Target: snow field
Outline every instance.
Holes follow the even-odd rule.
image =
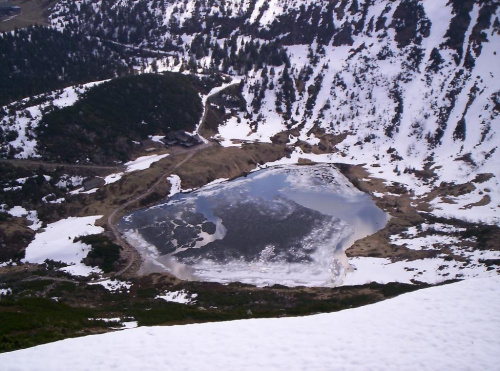
[[[90,246],[80,242],[73,242],[73,238],[87,234],[98,234],[104,232],[103,228],[95,226],[95,222],[103,216],[99,216],[78,217],[80,218],[70,217],[50,224],[41,232],[35,235],[35,239],[27,246],[25,257],[21,262],[40,264],[44,263],[47,259],[68,264],[68,266],[60,269],[74,275],[79,275],[86,276],[92,273],[97,273],[101,272],[99,268],[85,266],[82,262],[90,250]]]
[[[477,259],[474,263],[451,261],[441,258],[433,258],[408,261],[401,261],[393,262],[389,259],[385,258],[361,257],[352,257],[348,261],[355,270],[347,274],[343,283],[344,286],[359,285],[375,282],[383,284],[393,282],[411,283],[414,281],[436,284],[453,279],[466,279],[480,277],[488,277],[500,275],[496,269],[488,270],[484,264],[477,263]],[[499,255],[496,251],[493,258],[498,259]],[[479,258],[488,258],[486,254]]]
[[[500,361],[499,346],[500,319],[497,314],[500,310],[500,276],[483,279],[473,279],[448,285],[421,290],[371,305],[334,313],[292,318],[246,320],[165,327],[142,327],[135,329],[65,340],[9,353],[0,354],[0,361],[5,371],[41,369],[66,370],[69,366],[74,370],[110,369],[133,370],[141,369],[156,370],[224,370],[228,369],[247,370],[399,370],[493,370]],[[157,344],[166,344],[166,348]]]

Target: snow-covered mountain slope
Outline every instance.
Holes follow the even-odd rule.
[[[224,370],[228,369],[249,370],[261,369],[268,370],[330,370],[446,370],[495,369],[500,360],[498,351],[500,323],[497,313],[500,309],[499,276],[485,279],[476,279],[418,291],[376,304],[334,313],[295,318],[263,319],[164,327],[145,327],[100,335],[96,335],[66,340],[0,355],[3,370],[31,370],[36,369],[67,370],[113,369],[134,370],[141,368],[151,370]]]
[[[36,127],[38,126],[43,115],[55,109],[73,105],[85,91],[103,82],[101,81],[88,83],[84,85],[73,86],[22,100],[11,104],[5,107],[7,114],[0,116],[0,127],[5,135],[5,140],[0,145],[0,157],[35,158],[41,157],[35,148],[38,143],[34,132]]]
[[[52,25],[58,28],[77,29],[95,37],[137,47],[164,51],[146,69],[163,70],[222,71],[242,78],[241,95],[246,103],[238,109],[222,109],[225,121],[218,129],[220,137],[230,144],[232,139],[268,141],[276,134],[287,130],[290,145],[302,140],[317,145],[319,132],[348,136],[333,151],[332,161],[369,164],[374,175],[406,185],[419,196],[442,184],[475,182],[467,194],[434,197],[436,215],[499,223],[500,189],[499,131],[500,88],[496,82],[500,75],[500,25],[498,3],[479,0],[427,0],[423,1],[355,0],[322,1],[262,0],[204,1],[123,0],[111,3],[98,0],[61,0],[53,10]]]

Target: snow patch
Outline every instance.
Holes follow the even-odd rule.
[[[197,294],[196,293],[192,294],[184,290],[179,290],[181,291],[165,291],[163,295],[158,295],[154,298],[157,299],[162,299],[168,302],[173,302],[183,304],[192,304],[197,296]]]
[[[159,155],[155,154],[156,155],[143,156],[136,159],[136,160],[125,163],[125,166],[127,166],[127,168],[125,172],[132,172],[136,171],[143,170],[150,168],[152,164],[168,156],[168,154]]]
[[[10,295],[12,294],[12,290],[11,288],[8,288],[4,289],[0,289],[0,296],[5,296]]]
[[[91,282],[88,284],[93,285],[101,285],[107,290],[113,293],[119,292],[123,292],[128,293],[132,285],[130,282],[122,281],[121,281],[117,279],[108,279],[104,280],[101,280],[97,282]]]
[[[168,177],[167,178],[171,185],[170,191],[168,197],[171,197],[180,192],[181,192],[181,180],[179,176],[174,174],[173,174]]]
[[[42,224],[42,222],[38,219],[38,215],[36,210],[29,211],[24,208],[20,206],[15,206],[10,209],[6,212],[12,216],[17,217],[23,217],[25,218],[32,223],[32,224],[27,227],[29,228],[36,231],[41,228]]]
[[[473,254],[470,258],[475,258],[472,262],[462,261],[448,260],[444,258],[436,258],[422,259],[410,261],[401,261],[393,262],[387,258],[361,257],[354,257],[349,259],[349,262],[354,269],[354,271],[347,274],[343,283],[345,286],[366,284],[372,282],[377,282],[383,284],[391,282],[413,283],[415,281],[434,284],[454,279],[459,279],[483,277],[497,276],[500,272],[500,268],[488,270],[488,267],[478,261],[480,259],[500,259],[500,252],[483,253],[483,255],[475,257]]]
[[[126,168],[125,172],[116,173],[108,175],[104,179],[106,184],[110,184],[114,183],[118,181],[127,173],[144,170],[150,168],[152,164],[170,155],[168,154],[164,154],[160,155],[157,154],[153,155],[144,156],[140,157],[135,160],[125,163]]]
[[[73,275],[77,275],[86,276],[92,273],[97,273],[101,271],[98,268],[85,266],[82,262],[90,250],[90,246],[80,242],[73,242],[74,238],[80,236],[88,234],[99,234],[105,230],[101,227],[95,226],[95,222],[103,216],[76,217],[70,217],[50,224],[41,232],[36,234],[34,240],[27,246],[25,257],[21,262],[40,264],[44,263],[47,259],[68,264],[68,266],[60,269]]]

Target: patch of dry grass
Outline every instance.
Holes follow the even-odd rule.
[[[18,15],[9,20],[0,23],[0,32],[12,31],[17,28],[25,28],[31,25],[48,25],[49,8],[55,4],[58,0],[9,0],[10,4],[21,7],[21,14]]]

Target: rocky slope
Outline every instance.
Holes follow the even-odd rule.
[[[498,51],[500,26],[498,3],[477,0],[400,1],[376,0],[302,1],[276,0],[267,2],[258,0],[234,1],[154,1],[150,0],[109,2],[93,0],[59,1],[53,11],[51,24],[57,28],[81,31],[101,39],[164,52],[148,60],[151,69],[211,71],[223,71],[242,78],[241,95],[246,104],[224,110],[224,124],[217,129],[228,145],[232,139],[270,141],[274,135],[287,130],[290,145],[302,141],[318,145],[320,132],[348,135],[334,150],[336,159],[343,162],[366,163],[374,167],[372,174],[404,184],[418,195],[429,192],[435,187],[472,182],[465,192],[446,192],[434,198],[435,204],[456,203],[457,207],[441,207],[437,214],[498,223],[499,194],[498,189],[499,164],[497,148],[500,143],[497,127],[500,104],[500,91],[494,82],[500,74]],[[477,212],[471,213],[472,204]]]

